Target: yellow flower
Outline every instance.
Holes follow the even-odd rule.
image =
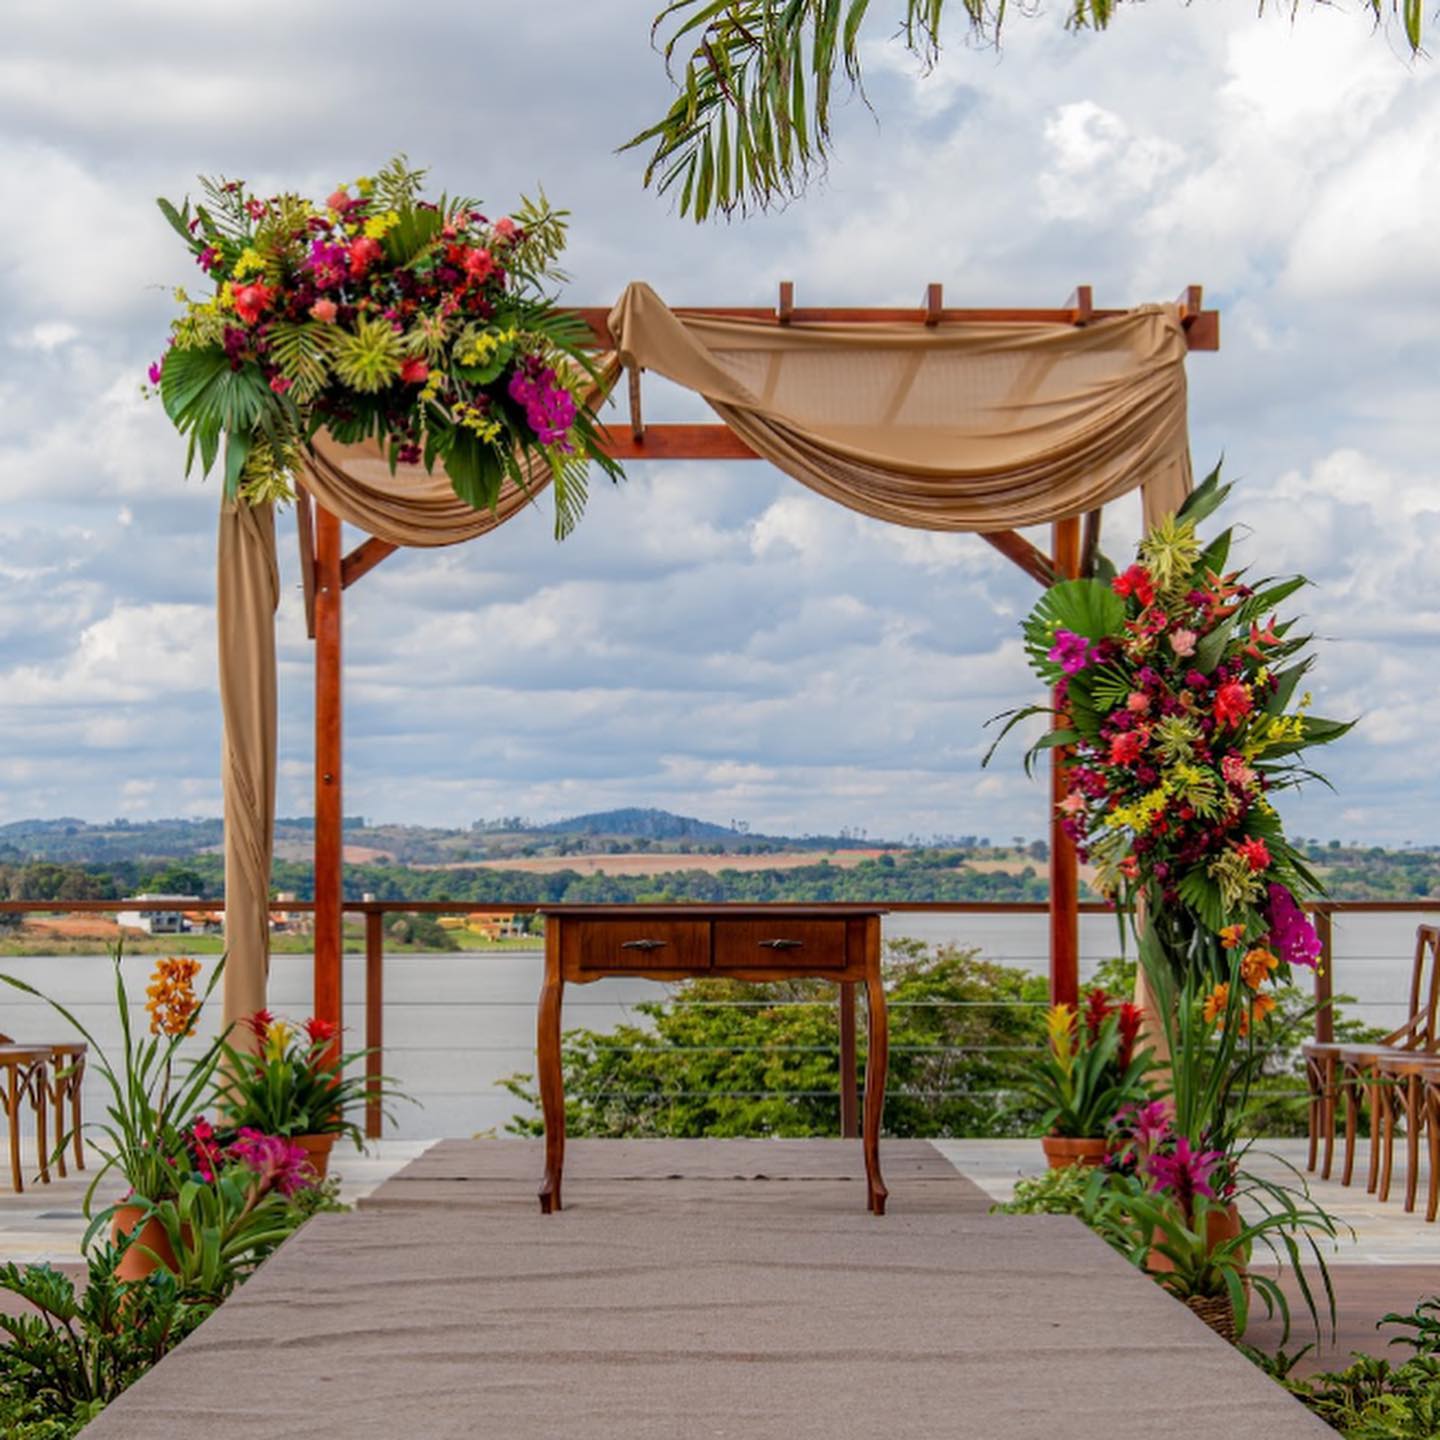
[[[366,220],[364,226],[364,235],[370,239],[381,240],[392,229],[399,224],[400,218],[396,211],[388,211],[383,214],[371,217]]]
[[[263,273],[265,266],[265,262],[262,256],[252,247],[247,246],[236,262],[233,271],[233,278],[240,279],[251,273]]]
[[[200,1002],[194,991],[193,982],[201,967],[196,959],[185,957],[164,957],[157,962],[147,992],[146,1009],[150,1016],[150,1032],[155,1035],[180,1036],[188,1033],[199,1010]]]
[[[1241,961],[1241,974],[1246,985],[1253,991],[1259,990],[1279,964],[1278,957],[1262,946],[1258,946],[1248,951]]]
[[[265,1043],[265,1055],[268,1060],[277,1060],[283,1058],[288,1048],[293,1032],[289,1024],[278,1019],[271,1022],[266,1034]]]
[[[1050,1047],[1055,1059],[1065,1075],[1069,1076],[1074,1064],[1074,1036],[1075,1010],[1067,1004],[1057,1004],[1047,1012],[1046,1025]]]

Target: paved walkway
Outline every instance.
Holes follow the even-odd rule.
[[[839,1141],[571,1142],[563,1213],[542,1218],[534,1194],[542,1160],[536,1141],[485,1140],[441,1143],[373,1192],[358,1214],[316,1217],[187,1341],[87,1428],[87,1440],[252,1440],[344,1435],[350,1440],[459,1440],[483,1433],[509,1440],[673,1440],[680,1435],[758,1440],[934,1440],[1137,1440],[1215,1432],[1233,1440],[1321,1440],[1334,1434],[1095,1236],[1067,1217],[992,1217],[988,1197],[925,1142],[892,1141],[882,1147],[891,1205],[883,1219],[866,1214],[859,1145]]]

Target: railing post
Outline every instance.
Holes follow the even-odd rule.
[[[859,1134],[856,1043],[856,1013],[855,984],[851,982],[842,982],[839,987],[840,1102],[840,1124],[842,1138],[857,1138]]]
[[[383,937],[384,911],[368,910],[365,915],[365,986],[366,990],[365,1021],[367,1054],[365,1058],[366,1083],[365,1132],[367,1139],[381,1139],[383,1124],[382,1100],[379,1091],[379,1082],[383,1072],[383,1021],[384,993],[383,974],[384,954]]]
[[[1315,927],[1321,944],[1321,953],[1314,973],[1315,1021],[1315,1040],[1320,1043],[1332,1043],[1334,1038],[1333,975],[1333,949],[1332,916],[1328,907],[1317,907],[1314,916]]]

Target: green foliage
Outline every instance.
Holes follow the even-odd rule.
[[[1068,1165],[1043,1171],[1037,1175],[1021,1177],[1017,1182],[1011,1200],[992,1205],[991,1214],[1059,1214],[1084,1216],[1090,1208],[1090,1188],[1095,1175],[1093,1168],[1081,1165]]]
[[[582,1029],[568,1032],[562,1049],[569,1134],[631,1137],[772,1135],[789,1137],[838,1135],[838,1025],[833,986],[810,980],[763,985],[708,980],[688,982],[670,1000],[639,1005],[649,1026],[629,1025],[604,1035]],[[899,942],[890,946],[886,969],[892,1038],[884,1131],[896,1136],[1001,1135],[1033,1132],[1038,1116],[1034,1108],[996,1104],[1012,1087],[1015,1055],[1038,1050],[1043,1041],[1043,979],[980,960],[975,951]],[[539,1119],[516,1117],[507,1127],[515,1134],[540,1134]],[[508,1080],[510,1093],[533,1105],[529,1076]],[[863,1066],[864,1026],[860,1025],[859,1047]]]
[[[1039,1057],[1031,1057],[1016,1070],[1016,1086],[1042,1113],[1038,1124],[1043,1132],[1069,1138],[1095,1138],[1105,1135],[1108,1122],[1127,1104],[1144,1104],[1149,1098],[1145,1078],[1154,1061],[1148,1050],[1124,1061],[1117,1015],[1106,1016],[1093,1040],[1083,1019],[1078,1020],[1066,1007],[1055,1007],[1048,1046]]]
[[[1396,1366],[1383,1359],[1356,1354],[1354,1362],[1342,1372],[1324,1372],[1304,1380],[1285,1380],[1286,1388],[1346,1440],[1433,1440],[1440,1432],[1440,1357],[1421,1356]]]
[[[45,1265],[0,1267],[0,1288],[18,1297],[39,1312],[0,1317],[0,1429],[14,1440],[68,1440],[195,1328],[214,1307],[187,1298],[170,1272],[161,1269],[141,1282],[121,1282],[114,1272],[121,1251],[104,1245],[89,1252],[87,1286],[78,1295],[73,1280]]]
[[[644,182],[662,193],[678,190],[680,211],[702,221],[712,214],[734,215],[796,194],[825,164],[831,148],[831,116],[837,85],[863,92],[862,60],[868,36],[898,41],[928,70],[939,58],[946,0],[895,0],[880,13],[866,0],[671,0],[657,15],[652,34],[664,37],[662,51],[677,92],[664,117],[632,138],[625,148],[650,147]],[[961,34],[979,43],[998,46],[1006,12],[1005,0],[954,0],[948,9]],[[1120,0],[1070,0],[1062,9],[1069,28],[1107,28]],[[1423,0],[1389,0],[1412,53],[1421,49]],[[1386,12],[1386,0],[1368,0],[1378,23]]]

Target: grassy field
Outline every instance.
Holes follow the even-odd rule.
[[[119,933],[111,926],[110,933],[58,934],[53,929],[35,930],[29,927],[0,936],[0,957],[37,957],[106,954],[115,943]],[[124,951],[130,955],[171,954],[211,955],[224,953],[224,936],[195,934],[147,936],[133,933],[124,936]],[[470,932],[451,933],[459,951],[498,952],[535,950],[544,944],[541,936],[491,941]],[[272,935],[271,951],[277,954],[310,954],[314,946],[309,935]],[[405,944],[387,934],[384,947],[389,954],[432,952],[435,947],[422,944]],[[364,933],[359,927],[345,927],[344,951],[348,954],[364,954]]]

